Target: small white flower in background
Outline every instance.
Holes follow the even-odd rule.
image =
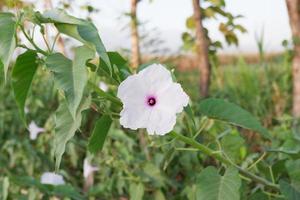
[[[91,165],[87,158],[84,159],[84,163],[83,170],[84,178],[88,178],[88,176],[94,172],[99,170],[99,168]]]
[[[102,90],[106,92],[107,90],[108,92],[108,86],[105,82],[101,81],[100,80],[98,87]]]
[[[51,172],[46,172],[42,174],[40,182],[43,184],[57,185],[61,185],[65,184],[65,182],[62,176],[58,174]]]
[[[139,128],[146,128],[148,133],[151,134],[164,135],[172,130],[176,123],[176,114],[182,112],[184,107],[188,105],[189,99],[188,95],[183,90],[180,84],[173,82],[170,71],[160,64],[152,64],[152,65],[141,71],[137,74],[130,76],[120,84],[117,95],[121,100],[123,104],[123,109],[121,112],[120,124],[126,128],[129,128],[135,130]]]
[[[28,129],[29,129],[30,134],[30,138],[31,140],[35,140],[37,138],[38,134],[45,131],[45,129],[37,126],[35,122],[33,120],[29,125]]]

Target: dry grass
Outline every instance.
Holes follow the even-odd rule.
[[[179,56],[170,56],[168,57],[164,56],[160,57],[146,56],[144,57],[143,62],[146,62],[152,60],[159,60],[159,62],[166,63],[172,63],[172,65],[176,66],[176,68],[182,71],[191,70],[197,68],[197,63],[196,56],[194,55],[181,55]],[[228,65],[235,64],[241,59],[243,59],[246,63],[251,64],[256,64],[260,62],[260,59],[258,54],[252,54],[248,53],[250,54],[222,54],[218,55],[218,61],[220,65]],[[268,62],[272,61],[283,54],[284,53],[278,52],[280,53],[270,53],[265,55],[265,61]]]

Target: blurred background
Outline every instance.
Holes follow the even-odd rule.
[[[282,147],[282,151],[286,151],[299,153],[300,148],[293,136],[293,119],[300,117],[300,69],[300,47],[297,39],[300,35],[300,13],[297,9],[298,0],[202,0],[66,0],[0,0],[0,10],[16,12],[22,8],[42,11],[54,8],[61,8],[74,16],[91,20],[95,23],[107,50],[120,52],[128,61],[133,70],[144,63],[160,62],[173,69],[178,80],[194,103],[206,97],[217,97],[226,99],[237,104],[254,114],[270,131],[274,137],[273,148]],[[95,113],[86,113],[84,121],[86,125],[81,130],[68,145],[60,172],[73,189],[85,194],[88,199],[154,199],[158,200],[169,199],[197,199],[195,195],[196,177],[192,172],[199,171],[208,165],[216,165],[214,161],[196,152],[177,149],[179,144],[166,145],[169,141],[163,138],[136,137],[132,132],[122,131],[115,124],[115,129],[111,130],[102,152],[95,156],[86,153],[86,141],[90,134],[95,118]],[[30,177],[37,181],[43,172],[52,171],[54,166],[51,149],[53,132],[53,114],[57,106],[57,99],[53,83],[48,74],[43,71],[39,71],[33,85],[26,105],[28,118],[38,126],[44,129],[35,141],[29,138],[29,132],[22,124],[10,85],[4,83],[4,77],[0,78],[0,184],[3,199],[35,199],[50,198],[51,195],[45,197]],[[219,122],[199,117],[196,123],[208,134],[201,139],[209,141],[222,133],[221,143],[236,162],[244,166],[249,165],[260,156],[260,138],[252,132],[242,131],[242,136],[238,135],[239,130]],[[63,36],[59,40],[57,50],[71,57],[73,48],[78,43]],[[270,195],[259,189],[250,188],[240,199],[271,199]],[[100,168],[92,174],[88,178],[83,177],[83,162],[84,158]],[[185,116],[181,116],[175,128],[182,132],[188,132],[180,125],[186,120]],[[270,163],[263,163],[261,167],[275,166],[277,158],[270,156]],[[45,31],[48,38],[53,39],[56,30],[50,27]],[[105,83],[108,90],[116,89]],[[42,38],[37,38],[42,44]],[[75,197],[65,197],[71,199]]]

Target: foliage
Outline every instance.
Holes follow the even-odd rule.
[[[212,20],[218,20],[219,31],[224,35],[225,40],[228,45],[238,45],[238,41],[237,32],[245,33],[246,29],[240,24],[236,23],[236,19],[237,20],[243,16],[239,15],[236,16],[226,11],[226,5],[225,0],[206,0],[202,3],[206,6],[201,6],[202,21],[214,19]],[[196,51],[195,42],[195,26],[196,28],[194,17],[193,15],[186,19],[186,26],[188,31],[182,34],[182,39],[184,44],[183,47],[184,50],[193,52]],[[206,35],[206,38],[208,42],[209,54],[213,56],[216,54],[217,50],[223,47],[221,41],[214,41],[209,35],[209,30],[204,27],[204,31]],[[222,22],[226,20],[226,23]],[[222,18],[222,20],[219,19]]]
[[[212,89],[216,97],[222,97],[239,103],[243,108],[255,111],[255,116],[264,119],[271,115],[271,121],[265,124],[271,127],[266,141],[258,135],[266,136],[268,132],[251,114],[238,106],[221,99],[194,100],[178,118],[178,122],[174,130],[164,137],[146,136],[144,145],[138,142],[135,132],[121,127],[118,120],[122,104],[116,96],[116,89],[121,82],[132,73],[128,66],[126,59],[116,52],[107,52],[95,26],[89,21],[72,17],[62,10],[52,10],[44,13],[36,12],[21,12],[16,15],[7,13],[1,20],[9,25],[10,30],[20,30],[31,45],[25,45],[19,39],[15,45],[11,38],[17,32],[7,35],[2,33],[8,45],[0,46],[1,51],[10,54],[0,57],[4,66],[12,53],[10,49],[16,46],[25,49],[25,53],[20,54],[11,68],[5,66],[1,75],[1,85],[4,89],[0,91],[0,98],[3,103],[0,107],[0,183],[1,199],[45,199],[54,196],[76,199],[101,198],[106,199],[207,199],[240,199],[275,198],[297,199],[299,191],[299,137],[297,131],[292,129],[292,118],[283,115],[287,108],[277,108],[270,105],[270,101],[276,102],[278,95],[287,95],[289,77],[284,69],[271,67],[259,68],[250,72],[239,62],[239,68],[220,68],[216,70],[229,70],[216,80]],[[81,42],[80,46],[73,49],[75,58],[71,59],[51,48],[43,49],[34,42],[33,30],[25,28],[24,23],[31,23],[43,28],[47,24],[54,24],[58,31]],[[86,189],[81,189],[85,183],[82,172],[84,157],[90,157],[100,167],[100,171],[94,175],[95,184]],[[43,185],[38,179],[43,172],[54,170],[63,175],[68,184],[61,186]],[[46,131],[34,141],[29,140],[28,133],[22,119],[26,124],[32,120],[45,127]],[[274,97],[267,100],[251,101],[252,96],[263,98],[261,86],[265,87],[268,95]],[[101,79],[109,84],[109,91],[103,91],[96,86]],[[223,6],[223,1],[211,1],[214,5]],[[263,78],[257,80],[257,75],[269,77],[266,83]],[[55,46],[55,38],[49,46]],[[281,74],[285,75],[283,80],[278,78]],[[237,74],[246,80],[240,81]],[[279,114],[273,119],[273,112]],[[137,134],[144,134],[143,128]],[[25,107],[30,113],[24,112]]]

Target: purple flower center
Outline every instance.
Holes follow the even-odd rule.
[[[148,97],[147,102],[148,105],[150,106],[154,106],[156,103],[156,98],[152,96],[150,97]]]

